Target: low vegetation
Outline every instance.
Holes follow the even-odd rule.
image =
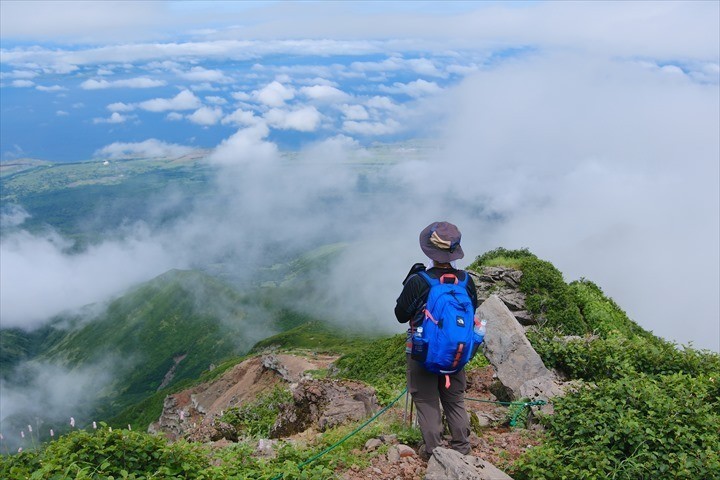
[[[596,285],[584,279],[566,284],[558,270],[526,250],[497,249],[478,257],[472,268],[480,269],[484,266],[503,266],[523,270],[520,288],[528,297],[528,305],[534,313],[546,318],[547,322],[528,333],[528,337],[547,365],[580,382],[581,387],[575,392],[554,401],[555,414],[542,419],[546,429],[545,441],[541,446],[531,449],[510,468],[516,480],[552,480],[561,478],[614,479],[674,478],[681,479],[717,478],[720,474],[720,356],[711,352],[685,348],[659,338],[644,330],[628,318],[625,312]]]
[[[406,427],[397,419],[390,417],[380,419],[342,443],[339,442],[358,427],[355,423],[327,430],[308,443],[279,441],[274,447],[275,457],[264,458],[256,455],[257,441],[249,438],[220,449],[183,441],[169,443],[163,437],[124,429],[111,429],[102,424],[97,430],[84,430],[74,431],[46,444],[36,451],[30,451],[0,458],[0,478],[17,479],[25,478],[33,480],[56,479],[97,480],[101,479],[226,480],[326,480],[333,477],[336,470],[352,468],[364,468],[370,465],[371,454],[360,450],[367,440],[383,434],[394,434],[403,441],[418,441],[417,431]],[[261,417],[262,406],[259,402],[252,409]],[[329,449],[327,455],[317,455]]]
[[[516,480],[592,479],[717,478],[720,472],[720,355],[667,342],[638,327],[598,286],[584,278],[567,284],[556,267],[525,250],[496,249],[479,257],[470,268],[478,270],[488,266],[504,266],[523,270],[519,288],[527,295],[529,309],[544,320],[527,335],[547,366],[576,382],[576,388],[566,396],[554,400],[555,415],[540,418],[545,430],[542,444],[530,449],[515,462],[504,466]],[[360,449],[367,439],[392,432],[410,445],[419,442],[418,431],[407,427],[388,413],[321,458],[314,457],[346,436],[358,423],[331,429],[304,442],[277,442],[273,459],[255,455],[258,439],[266,437],[281,403],[289,401],[289,391],[278,388],[243,406],[225,411],[223,420],[238,429],[240,441],[222,449],[180,441],[171,445],[157,436],[102,425],[98,430],[72,431],[34,450],[2,457],[0,477],[43,479],[59,478],[202,479],[331,479],[336,470],[368,467],[371,454]],[[328,323],[285,309],[279,320],[285,331],[256,344],[252,353],[270,349],[333,353],[341,356],[324,375],[363,381],[377,388],[379,402],[386,405],[400,394],[405,384],[405,334],[376,339],[337,330]],[[112,426],[125,424],[149,411],[157,412],[143,418],[143,423],[157,415],[166,391],[162,390],[125,411]],[[234,356],[199,377],[201,382],[215,377],[246,357]],[[486,359],[479,355],[468,365],[470,369],[487,366]]]

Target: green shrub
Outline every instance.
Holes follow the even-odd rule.
[[[479,270],[484,266],[490,266],[501,265],[519,269],[523,272],[519,287],[520,291],[526,294],[526,308],[535,315],[546,319],[545,327],[553,328],[568,335],[582,335],[588,331],[588,327],[584,320],[568,286],[565,282],[561,273],[549,262],[540,259],[526,249],[516,250],[509,250],[502,248],[498,248],[477,257],[468,269]]]
[[[588,327],[588,331],[603,337],[611,333],[619,332],[628,337],[640,336],[650,339],[656,339],[653,335],[640,327],[637,323],[633,322],[621,308],[611,299],[605,296],[602,290],[596,284],[584,279],[570,283],[569,290],[574,302],[578,307]]]
[[[473,269],[477,269],[481,266],[497,266],[495,265],[512,266],[507,264],[498,262],[499,259],[507,259],[511,262],[514,261],[523,260],[527,258],[535,258],[537,257],[526,248],[510,250],[500,247],[484,253],[476,258],[469,268]]]
[[[279,386],[267,393],[258,397],[255,401],[244,404],[239,407],[234,407],[224,412],[221,420],[234,426],[239,432],[252,437],[256,437],[267,438],[271,429],[275,422],[278,414],[282,405],[288,403],[292,402],[292,393],[285,388]]]
[[[388,338],[375,341],[371,346],[343,356],[335,362],[338,371],[337,375],[342,377],[359,380],[367,383],[376,388],[379,400],[384,403],[393,399],[405,385],[406,359],[405,349],[406,339],[406,334],[399,334]]]
[[[716,478],[720,472],[720,407],[718,379],[713,377],[693,377],[683,374],[666,375],[655,377],[642,374],[615,380],[603,380],[593,387],[585,387],[579,393],[555,399],[555,415],[544,418],[548,434],[545,443],[530,450],[514,464],[512,474],[517,480],[570,479],[641,479],[670,478],[685,479]]]
[[[209,459],[206,452],[201,446],[182,442],[170,444],[162,437],[126,430],[111,430],[102,425],[101,429],[90,431],[75,431],[49,443],[40,453],[24,453],[4,458],[0,470],[0,478],[56,479],[67,478],[83,479],[131,478],[196,479],[213,478],[208,475]]]
[[[595,338],[587,337],[574,340],[557,340],[551,331],[536,332],[527,334],[532,344],[547,366],[560,370],[571,378],[592,381],[606,379],[617,379],[638,373],[656,375],[678,373],[684,373],[695,376],[702,375],[713,375],[720,376],[720,355],[707,351],[699,351],[692,349],[681,350],[674,344],[655,337],[636,336],[628,337],[616,332],[611,332],[604,338]]]

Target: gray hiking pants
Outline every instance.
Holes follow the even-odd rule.
[[[451,382],[448,389],[445,385],[445,377],[436,375],[425,370],[420,363],[412,359],[407,354],[407,369],[406,373],[408,390],[416,407],[418,423],[421,431],[427,453],[431,454],[434,448],[441,445],[443,438],[443,429],[440,405],[444,411],[452,438],[450,444],[451,448],[463,454],[467,454],[472,450],[469,442],[470,428],[469,417],[465,407],[464,398],[466,387],[466,375],[464,370],[450,377]]]

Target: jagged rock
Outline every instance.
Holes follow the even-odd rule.
[[[519,284],[523,274],[522,271],[506,267],[483,267],[481,272],[469,272],[475,283],[478,296],[478,302],[481,303],[488,299],[491,295],[497,295],[517,317],[519,322],[525,325],[530,325],[537,324],[537,320],[526,310],[526,295],[518,290]]]
[[[541,399],[546,401],[555,396],[562,394],[562,389],[550,370],[546,368],[540,357],[527,339],[524,331],[506,305],[496,296],[492,294],[479,308],[480,314],[488,320],[484,353],[495,369],[498,379],[513,399],[527,397],[532,400]],[[503,398],[503,392],[496,390],[492,391],[498,398]]]
[[[520,324],[524,326],[536,325],[539,323],[538,319],[533,316],[529,311],[525,310],[520,310],[518,311],[512,311],[513,315]]]
[[[526,296],[519,292],[507,292],[500,298],[511,311],[522,311],[525,307]]]
[[[438,447],[433,450],[432,456],[429,460],[425,476],[425,480],[512,480],[512,478],[491,464],[477,457],[462,454],[456,451],[449,449]]]
[[[483,412],[471,412],[477,418],[478,426],[482,428],[487,428],[500,421],[504,416],[499,416],[493,413]]]
[[[214,435],[211,438],[212,441],[216,441],[221,439],[225,439],[229,440],[233,442],[237,442],[238,438],[238,433],[236,429],[233,425],[221,421],[217,419],[211,424],[215,431]]]
[[[280,384],[287,382],[298,382],[305,371],[319,369],[318,365],[296,355],[278,354],[254,357],[242,362],[226,372],[217,379],[168,396],[164,400],[163,411],[159,419],[148,427],[148,432],[164,434],[169,440],[176,440],[180,438],[197,438],[203,441],[218,436],[213,431],[213,422],[228,408],[237,407]]]
[[[364,448],[367,451],[373,451],[380,447],[383,443],[383,441],[377,438],[374,438],[370,439],[365,443]]]
[[[262,457],[269,458],[275,458],[276,454],[275,450],[276,440],[260,439],[257,446],[255,450],[258,455]]]
[[[401,457],[398,449],[396,445],[392,445],[394,446],[390,446],[387,452],[387,459],[390,464],[399,462]]]
[[[410,447],[408,445],[400,444],[396,446],[401,459],[402,458],[416,456],[416,452]]]
[[[344,380],[322,379],[302,379],[293,392],[293,404],[282,406],[277,419],[269,434],[272,439],[292,435],[303,431],[312,426],[316,427],[320,431],[352,421],[360,420],[370,415],[378,408],[378,404],[374,389],[359,382]]]

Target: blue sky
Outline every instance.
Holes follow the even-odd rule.
[[[308,225],[356,232],[359,242],[343,266],[362,272],[372,254],[361,246],[383,244],[392,255],[382,259],[400,278],[416,260],[416,234],[431,221],[446,217],[461,226],[465,251],[479,254],[494,247],[527,248],[558,266],[570,281],[584,276],[596,282],[642,326],[672,340],[720,350],[720,2],[682,2],[254,2],[2,1],[0,5],[0,159],[28,157],[57,161],[113,160],[127,156],[176,156],[201,147],[235,182],[229,187],[235,218],[206,212],[169,234],[134,225],[127,244],[109,243],[69,259],[55,239],[33,236],[2,238],[2,317],[20,325],[37,325],[38,317],[11,316],[9,312],[28,312],[26,298],[47,298],[44,305],[61,310],[69,299],[100,301],[133,283],[175,268],[191,267],[201,232],[212,231],[202,250],[223,252],[243,243],[241,224],[271,237],[292,239]],[[332,162],[367,153],[368,145],[416,138],[438,145],[432,158],[404,160],[401,149],[383,181],[395,189],[378,206],[366,197],[351,198],[353,173]],[[285,180],[273,160],[288,148],[325,166],[321,172],[296,172],[302,181]],[[347,219],[294,209],[326,196],[346,197]],[[397,293],[368,287],[368,301],[354,307],[377,309],[376,317],[385,316]],[[255,205],[240,186],[267,200]],[[119,272],[111,278],[96,274],[109,268]],[[351,212],[375,212],[355,221]],[[265,198],[270,184],[279,194]],[[61,280],[68,291],[55,291]],[[430,184],[438,195],[426,195]]]
[[[4,1],[0,64],[2,103],[0,110],[0,159],[27,157],[56,161],[86,160],[107,154],[103,148],[114,143],[140,143],[151,137],[169,144],[211,149],[240,126],[260,122],[270,127],[270,136],[282,149],[294,149],[317,140],[343,134],[363,144],[433,136],[432,124],[420,119],[416,107],[420,101],[442,93],[469,75],[495,68],[499,64],[550,51],[578,50],[645,64],[650,68],[681,69],[688,78],[700,83],[717,83],[717,49],[711,46],[713,39],[684,34],[680,45],[661,40],[674,23],[701,21],[712,34],[713,22],[702,15],[717,10],[712,4],[686,9],[668,2],[619,8],[613,4],[585,6],[532,2],[28,2]],[[635,27],[657,37],[626,45],[613,35]],[[642,17],[656,21],[658,28],[648,28]],[[592,29],[583,30],[582,23],[591,23]]]
[[[25,62],[3,70],[2,132],[3,158],[7,160],[22,156],[58,161],[91,159],[102,147],[117,141],[128,143],[146,141],[148,134],[169,143],[210,149],[242,125],[265,121],[272,127],[272,137],[282,148],[295,149],[303,143],[340,134],[356,137],[363,142],[396,140],[422,134],[416,129],[406,129],[400,123],[408,107],[419,98],[431,96],[460,81],[466,74],[477,70],[486,59],[474,51],[453,57],[426,52],[383,53],[381,43],[371,48],[361,45],[354,56],[333,45],[335,52],[327,55],[304,54],[300,51],[284,54],[282,44],[267,54],[247,52],[248,58],[233,59],[231,52],[209,59],[193,54],[170,57],[159,55],[132,62],[90,62],[66,67],[70,73],[45,72],[42,68],[27,68]],[[327,42],[306,41],[308,50],[326,47]],[[191,51],[195,45],[184,44],[185,49]],[[204,43],[200,48],[214,48]]]

